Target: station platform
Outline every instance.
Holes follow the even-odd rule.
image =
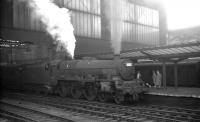
[[[172,87],[160,88],[150,87],[147,93],[145,94],[154,95],[165,96],[180,97],[189,97],[196,98],[200,98],[200,88],[184,87],[176,87],[178,88]]]

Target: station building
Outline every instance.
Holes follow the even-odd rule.
[[[34,19],[34,14],[31,13],[31,9],[27,5],[27,3],[22,0],[1,0],[1,25],[0,23],[1,31],[0,35],[1,41],[1,56],[3,57],[1,61],[3,63],[23,63],[32,62],[40,60],[46,60],[50,59],[55,55],[51,48],[55,47],[53,40],[49,34],[45,31],[44,26],[38,19]],[[75,57],[77,57],[81,54],[92,53],[97,53],[108,52],[112,51],[110,44],[111,37],[110,26],[110,20],[106,16],[109,8],[105,10],[105,6],[109,3],[109,0],[53,0],[59,7],[63,7],[69,9],[71,16],[71,21],[73,25],[74,29],[74,33],[77,41],[75,51]],[[144,48],[142,47],[166,45],[166,38],[165,36],[167,28],[166,27],[166,16],[164,11],[161,5],[144,0],[123,0],[123,4],[120,5],[123,9],[122,24],[122,50],[132,49],[137,47]]]
[[[153,60],[154,61],[140,64],[135,69],[142,72],[143,80],[151,85],[152,85],[152,70],[158,70],[162,72],[163,78],[162,85],[165,89],[166,86],[185,87],[198,87],[194,89],[182,89],[180,93],[182,95],[183,91],[196,91],[199,98],[200,76],[199,78],[200,67],[199,58],[190,60],[189,58],[200,57],[200,44],[199,27],[194,28],[167,32],[166,15],[163,6],[157,3],[154,3],[150,0],[123,0],[121,5],[122,11],[122,48],[120,56],[123,58],[128,58],[135,60],[146,58]],[[29,8],[24,0],[1,0],[0,7],[1,11],[0,34],[0,41],[1,65],[8,64],[25,64],[43,61],[48,61],[52,59],[56,56],[54,40],[52,38],[45,30],[45,28],[41,21],[39,21]],[[109,52],[113,52],[110,42],[111,40],[111,21],[108,16],[110,8],[109,4],[111,0],[54,0],[54,3],[60,7],[69,9],[71,16],[71,22],[74,28],[74,32],[76,39],[75,58],[79,59],[83,56],[81,55],[98,54]],[[177,89],[168,90],[173,91],[172,96],[177,93]],[[157,88],[154,94],[159,94],[164,91],[157,91]],[[194,92],[188,95],[193,96]],[[184,93],[183,96],[184,96],[189,93]]]

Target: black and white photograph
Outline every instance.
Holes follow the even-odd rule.
[[[200,122],[200,0],[0,0],[0,122]]]

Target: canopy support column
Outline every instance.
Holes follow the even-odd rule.
[[[178,69],[177,62],[175,62],[174,65],[174,85],[176,89],[178,86]]]
[[[163,87],[166,88],[167,87],[166,82],[166,62],[164,60],[162,67],[163,79]]]

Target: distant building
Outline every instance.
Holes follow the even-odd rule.
[[[183,29],[171,31],[168,32],[168,36],[167,43],[169,45],[178,44],[185,43],[196,42],[200,42],[200,26],[196,27],[195,27]]]

